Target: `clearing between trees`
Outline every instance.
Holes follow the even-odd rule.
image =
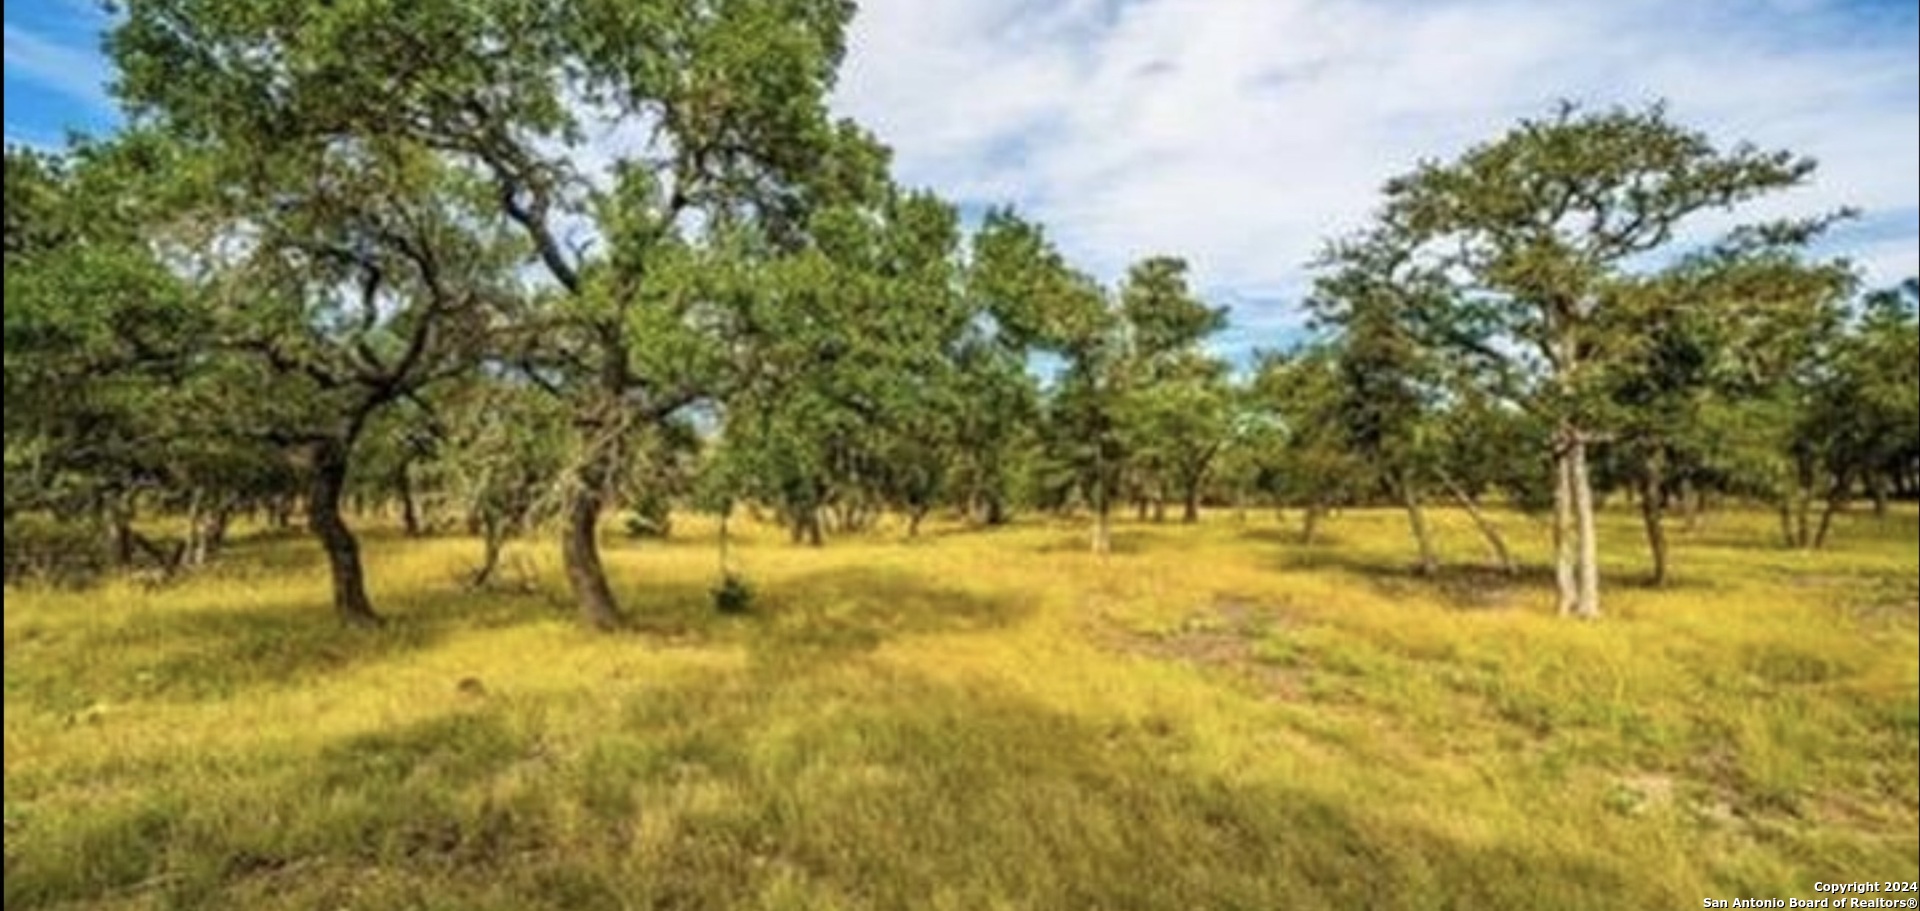
[[[465,589],[480,548],[472,538],[367,534],[368,581],[391,622],[378,631],[346,627],[330,614],[328,565],[312,540],[241,527],[215,564],[174,584],[145,588],[123,579],[86,591],[8,588],[5,618],[5,900],[7,907],[140,908],[1652,908],[1694,906],[1705,896],[1812,896],[1815,880],[1911,880],[1920,864],[1920,636],[1916,632],[1916,513],[1908,506],[1883,519],[1844,514],[1828,551],[1780,549],[1771,514],[1719,511],[1672,535],[1677,567],[1666,588],[1643,587],[1638,517],[1622,507],[1600,514],[1612,594],[1604,623],[1557,618],[1544,533],[1514,533],[1519,576],[1472,568],[1481,540],[1465,512],[1432,510],[1439,573],[1412,572],[1399,510],[1347,510],[1325,519],[1313,546],[1299,543],[1298,515],[1210,513],[1197,525],[1118,522],[1108,557],[1086,553],[1084,523],[1031,518],[994,530],[929,521],[913,540],[896,524],[814,548],[790,546],[784,529],[734,521],[732,561],[755,590],[747,613],[715,612],[713,525],[680,516],[668,541],[603,540],[608,573],[636,629],[597,635],[577,623],[554,541],[512,544],[491,590]],[[1542,520],[1493,509],[1492,520],[1519,531]]]

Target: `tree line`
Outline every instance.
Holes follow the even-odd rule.
[[[336,4],[132,0],[109,36],[126,128],[55,151],[6,151],[5,501],[10,578],[69,552],[173,573],[209,559],[242,512],[285,527],[298,517],[325,551],[341,620],[376,625],[352,523],[355,509],[394,508],[411,535],[457,525],[482,542],[473,584],[488,584],[507,540],[542,529],[556,535],[582,622],[611,629],[623,618],[600,557],[599,528],[616,511],[633,534],[668,534],[673,508],[758,511],[810,545],[897,515],[911,535],[935,511],[994,526],[1025,510],[1088,515],[1094,551],[1107,551],[1114,512],[1195,521],[1202,505],[1295,509],[1306,541],[1340,505],[1390,503],[1405,510],[1419,569],[1437,567],[1424,509],[1439,498],[1465,510],[1504,569],[1515,559],[1485,507],[1493,499],[1550,514],[1561,611],[1600,613],[1596,511],[1606,496],[1629,498],[1642,516],[1657,583],[1668,576],[1667,522],[1728,498],[1772,504],[1786,545],[1818,549],[1849,502],[1912,498],[1920,488],[1920,282],[1864,292],[1853,266],[1809,250],[1847,211],[1744,225],[1697,242],[1699,217],[1807,182],[1815,163],[1787,152],[1720,145],[1654,106],[1590,111],[1566,104],[1457,155],[1389,180],[1365,228],[1330,240],[1313,263],[1307,340],[1236,364],[1209,350],[1228,313],[1201,300],[1182,257],[1146,256],[1109,287],[1067,261],[1040,224],[1002,207],[969,225],[952,203],[895,181],[885,145],[827,107],[853,7],[842,0],[633,3],[626,0],[438,0]],[[135,520],[161,513],[184,531],[159,541]]]

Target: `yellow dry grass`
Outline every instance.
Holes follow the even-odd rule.
[[[1313,548],[1268,516],[1215,515],[1199,526],[1122,525],[1112,557],[1088,555],[1078,524],[1037,521],[986,532],[939,525],[911,542],[890,531],[799,549],[766,527],[742,534],[736,560],[757,591],[752,615],[714,614],[712,526],[688,518],[668,543],[608,538],[608,566],[640,630],[608,637],[577,630],[565,608],[554,549],[541,541],[517,546],[527,592],[463,593],[457,579],[477,556],[473,541],[368,535],[369,579],[391,627],[366,634],[331,620],[319,552],[303,540],[245,539],[211,571],[161,591],[120,583],[89,591],[7,590],[5,614],[6,907],[165,908],[1666,908],[1718,897],[1814,897],[1814,881],[1920,879],[1920,642],[1916,633],[1916,517],[1910,509],[1885,520],[1849,516],[1826,554],[1782,551],[1761,513],[1721,513],[1677,539],[1675,584],[1662,591],[1635,585],[1644,561],[1630,516],[1607,514],[1608,618],[1593,625],[1551,617],[1547,579],[1489,574],[1464,516],[1435,516],[1450,569],[1434,580],[1411,576],[1402,517],[1386,510],[1342,513]],[[1545,531],[1509,514],[1500,519],[1535,563]]]

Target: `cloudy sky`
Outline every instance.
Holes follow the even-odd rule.
[[[1822,163],[1813,185],[1751,211],[1754,216],[1855,206],[1865,212],[1828,245],[1860,263],[1874,282],[1888,282],[1920,270],[1920,4],[1907,0],[1021,0],[865,0],[835,103],[894,146],[899,176],[978,209],[1008,202],[1046,223],[1071,259],[1108,279],[1142,254],[1171,251],[1189,258],[1207,295],[1234,308],[1230,348],[1274,343],[1297,325],[1304,264],[1322,239],[1364,221],[1382,181],[1426,157],[1446,157],[1565,97],[1594,106],[1668,99],[1673,116],[1729,142],[1742,139],[1812,154]],[[67,129],[111,130],[110,71],[96,50],[101,19],[84,0],[42,0],[5,4],[5,124],[8,141],[55,144]]]

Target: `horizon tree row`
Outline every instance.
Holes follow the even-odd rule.
[[[1597,500],[1614,491],[1632,496],[1646,527],[1656,582],[1668,577],[1667,515],[1720,495],[1774,503],[1789,545],[1819,548],[1851,499],[1913,497],[1920,478],[1915,282],[1861,296],[1849,264],[1812,258],[1807,245],[1846,213],[1741,227],[1708,244],[1680,244],[1688,218],[1805,182],[1813,162],[1744,145],[1724,150],[1653,108],[1584,112],[1571,105],[1388,183],[1368,228],[1332,242],[1314,264],[1311,340],[1237,370],[1207,347],[1228,316],[1199,299],[1182,258],[1145,256],[1110,288],[1069,264],[1039,226],[1002,207],[968,228],[951,202],[897,185],[883,144],[827,108],[852,6],[834,1],[672,3],[427,0],[291,7],[263,1],[133,0],[109,37],[127,128],[54,154],[6,150],[6,510],[9,578],[82,539],[105,543],[105,562],[179,570],[208,560],[242,510],[286,526],[297,511],[328,557],[335,611],[348,624],[377,625],[349,516],[392,503],[413,535],[457,522],[484,544],[473,584],[488,584],[510,537],[552,526],[582,622],[605,630],[624,621],[598,550],[606,513],[623,509],[633,533],[668,534],[672,507],[764,510],[809,545],[898,513],[910,535],[942,508],[992,526],[1022,509],[1088,512],[1093,551],[1108,551],[1114,512],[1197,521],[1202,503],[1298,508],[1307,542],[1335,506],[1387,502],[1405,509],[1422,572],[1438,565],[1424,510],[1436,490],[1468,512],[1502,568],[1514,558],[1482,504],[1491,496],[1552,512],[1561,611],[1598,616]],[[158,513],[185,518],[177,543],[135,520]]]

